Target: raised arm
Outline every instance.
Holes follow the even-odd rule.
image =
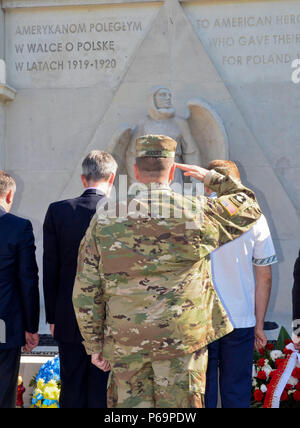
[[[176,164],[177,167],[185,171],[184,175],[193,177],[205,183],[205,185],[213,190],[218,194],[218,198],[210,199],[203,197],[203,237],[207,238],[207,243],[205,243],[206,253],[210,253],[220,246],[237,238],[250,229],[261,216],[261,212],[253,192],[249,189],[242,185],[242,183],[228,176],[224,176],[218,173],[213,170],[209,171],[203,168],[197,166]]]

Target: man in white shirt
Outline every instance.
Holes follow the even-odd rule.
[[[213,343],[209,347],[209,358],[207,374],[205,404],[206,408],[217,408],[218,394],[218,367],[222,408],[246,408],[250,406],[251,397],[253,356],[254,346],[258,349],[266,345],[267,340],[263,330],[264,322],[271,291],[272,277],[271,265],[277,262],[274,247],[266,218],[262,215],[253,228],[234,241],[229,243],[218,249],[211,254],[212,270],[212,276],[215,288],[228,314],[235,329],[232,333]],[[225,175],[229,175],[240,181],[240,176],[236,163],[229,161],[212,161],[208,169],[214,169]],[[210,190],[205,191],[212,197]]]

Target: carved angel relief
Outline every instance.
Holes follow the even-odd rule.
[[[172,95],[169,89],[163,86],[157,86],[151,89],[149,96],[149,115],[134,128],[128,126],[124,126],[115,133],[109,146],[113,155],[119,164],[119,174],[128,174],[128,181],[131,185],[135,180],[133,166],[135,162],[135,140],[140,136],[150,134],[167,135],[174,139],[178,142],[175,161],[180,163],[201,165],[205,167],[212,159],[227,159],[228,155],[228,143],[225,129],[220,118],[207,103],[199,99],[190,100],[187,104],[188,112],[188,118],[182,118],[177,116],[172,102]],[[180,170],[176,170],[174,181],[183,184],[184,178]]]

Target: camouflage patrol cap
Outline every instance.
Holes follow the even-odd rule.
[[[167,136],[161,135],[147,135],[139,137],[136,141],[136,158],[153,157],[174,158],[176,152],[177,142],[171,138]]]
[[[227,167],[216,166],[218,167],[214,167],[213,170],[222,175],[225,176],[229,175],[229,172]]]

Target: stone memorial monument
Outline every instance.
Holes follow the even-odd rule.
[[[13,212],[31,219],[34,226],[40,275],[42,279],[42,224],[49,203],[81,194],[80,165],[83,158],[91,149],[103,149],[115,154],[120,162],[120,171],[126,170],[132,177],[132,142],[136,132],[166,130],[181,140],[179,156],[186,162],[195,161],[204,165],[213,157],[224,157],[236,161],[241,170],[244,183],[254,189],[270,225],[279,261],[274,268],[273,289],[267,319],[291,328],[291,303],[292,269],[299,247],[300,226],[299,221],[300,194],[299,87],[292,78],[294,61],[300,58],[300,0],[160,0],[1,0],[0,12],[0,165],[16,177],[18,189]],[[152,88],[158,85],[163,91],[151,99],[155,107],[151,114],[146,101]],[[48,332],[42,313],[41,332]]]

